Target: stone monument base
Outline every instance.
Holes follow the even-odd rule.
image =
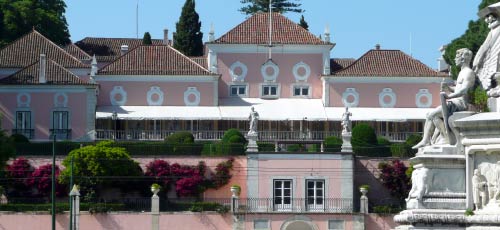
[[[461,229],[465,230],[494,229],[500,229],[499,225],[500,223],[500,214],[483,214],[479,211],[475,211],[473,215],[465,215],[465,210],[449,210],[427,209],[416,209],[414,210],[407,210],[400,213],[394,217],[394,220],[403,224],[395,228],[395,230],[450,230]]]
[[[258,152],[258,147],[257,143],[258,137],[258,133],[254,132],[253,133],[249,132],[246,137],[248,141],[247,150],[245,151],[250,152]]]

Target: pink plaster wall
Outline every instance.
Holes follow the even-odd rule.
[[[394,219],[394,215],[385,215],[371,214],[367,214],[369,215],[365,215],[365,230],[382,230],[395,229],[398,225],[394,222],[393,217]]]
[[[288,98],[292,97],[291,90],[292,84],[295,83],[295,79],[293,75],[293,66],[299,62],[303,62],[309,65],[311,70],[307,83],[311,84],[312,92],[312,98],[322,98],[322,83],[320,79],[322,72],[322,54],[295,54],[273,53],[272,59],[278,66],[280,70],[276,82],[281,84],[281,98]],[[232,81],[229,71],[232,64],[238,61],[246,65],[248,69],[248,72],[245,78],[245,82],[249,84],[249,97],[256,98],[260,97],[259,92],[259,84],[265,82],[261,74],[261,67],[268,59],[268,54],[266,53],[255,54],[235,53],[218,53],[218,69],[222,76],[219,85],[219,97],[229,97],[229,85]]]
[[[359,103],[358,107],[381,107],[379,101],[379,95],[384,88],[391,88],[396,95],[396,103],[394,107],[401,108],[417,108],[415,98],[420,89],[427,89],[433,95],[431,108],[439,105],[440,103],[439,99],[440,83],[428,83],[426,84],[422,83],[418,84],[408,83],[404,84],[382,83],[330,83],[330,106],[335,107],[344,107],[342,100],[342,94],[345,92],[346,88],[355,88],[359,95]]]
[[[38,93],[30,93],[31,99],[30,107],[32,112],[32,125],[35,130],[34,140],[48,140],[51,127],[52,113],[54,109],[54,92]],[[84,136],[87,122],[87,92],[82,92],[80,93],[66,93],[68,97],[67,108],[68,108],[70,120],[69,127],[72,131],[72,139],[76,139]],[[15,127],[16,118],[15,117],[16,110],[18,109],[17,100],[17,93],[0,93],[0,113],[2,113],[2,129],[6,130],[10,133]]]
[[[162,213],[159,218],[160,230],[194,230],[214,230],[231,229],[232,221],[230,215],[221,215],[216,213],[206,212],[204,213]],[[80,230],[138,230],[151,229],[152,219],[150,213],[113,213],[93,215],[83,212],[80,216]],[[0,215],[0,229],[13,230],[43,230],[50,229],[51,225],[51,216],[48,214],[40,215],[30,214],[11,214],[5,213]],[[64,230],[69,228],[69,214],[57,215],[56,222],[56,230]]]
[[[325,179],[325,197],[330,198],[341,198],[341,187],[342,181],[341,170],[331,170],[333,169],[341,169],[341,160],[306,160],[302,159],[292,160],[283,160],[275,159],[271,160],[259,160],[259,182],[258,186],[260,198],[269,198],[273,197],[272,192],[272,185],[273,178],[279,179],[281,175],[284,179],[295,177],[296,188],[292,188],[293,192],[293,197],[300,198],[305,198],[305,181],[306,177],[315,176]],[[307,168],[311,168],[311,170],[307,170]]]
[[[98,105],[104,106],[107,105],[111,105],[110,97],[110,93],[113,89],[114,86],[122,86],[127,93],[127,97],[126,106],[147,106],[147,93],[153,85],[160,87],[164,94],[163,106],[184,106],[184,92],[190,87],[196,87],[200,94],[200,106],[214,106],[214,84],[211,82],[196,82],[191,83],[187,82],[110,82],[106,81],[104,82],[99,82],[100,86],[100,92],[98,98]]]
[[[328,220],[345,220],[345,230],[350,230],[354,229],[353,226],[353,215],[333,214],[322,214],[318,213],[316,214],[295,215],[291,214],[276,214],[272,215],[264,214],[250,214],[246,216],[245,221],[245,229],[254,229],[253,221],[257,219],[268,219],[271,223],[271,229],[281,229],[282,225],[289,219],[295,216],[305,217],[311,220],[314,225],[316,225],[318,230],[328,230]]]

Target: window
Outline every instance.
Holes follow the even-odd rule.
[[[32,129],[31,119],[31,111],[17,111],[16,114],[16,123],[14,131],[13,129],[13,134],[20,134],[25,136],[29,139],[32,139],[34,135],[34,129]]]
[[[231,85],[230,88],[230,96],[246,96],[246,85]]]
[[[279,97],[279,86],[277,85],[263,85],[262,87],[261,96],[267,98],[275,98]]]
[[[328,230],[341,230],[345,229],[345,225],[344,220],[328,220]]]
[[[254,221],[254,230],[265,230],[269,229],[269,220],[265,219],[257,219],[255,220]]]
[[[293,91],[293,96],[309,96],[309,86],[294,86]]]
[[[324,208],[324,180],[306,180],[307,207],[309,211],[322,211]]]
[[[292,180],[274,180],[274,207],[275,211],[284,211],[291,210],[292,188]]]
[[[54,111],[53,113],[53,117],[51,133],[57,135],[56,139],[70,139],[70,135],[71,131],[69,128],[69,112],[67,111]]]

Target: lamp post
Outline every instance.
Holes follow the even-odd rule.
[[[52,135],[53,140],[52,147],[52,156],[51,181],[51,208],[52,226],[52,230],[55,230],[56,228],[55,224],[56,222],[55,207],[56,209],[55,200],[55,178],[56,180],[55,171],[55,151],[56,135],[54,132]]]
[[[112,118],[114,125],[114,135],[113,139],[116,140],[116,136],[117,132],[116,127],[117,118],[118,116],[116,111],[113,111],[111,118]]]

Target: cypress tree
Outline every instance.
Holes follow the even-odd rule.
[[[299,23],[297,24],[306,30],[308,30],[308,26],[309,27],[307,22],[305,20],[303,15],[302,15]]]
[[[201,28],[201,23],[199,20],[199,16],[195,9],[195,0],[186,0],[186,1],[182,9],[181,15],[178,22],[176,24],[176,32],[173,38],[174,40],[174,48],[178,50],[188,56],[203,56],[203,44],[202,40],[203,34],[200,30]]]
[[[149,32],[145,32],[145,33],[143,37],[142,44],[145,45],[151,45],[152,43],[151,36]]]
[[[238,10],[247,15],[252,15],[258,12],[268,12],[269,4],[269,0],[240,0],[240,3],[244,4],[248,4]],[[291,2],[292,0],[273,0],[272,3],[273,12],[285,13],[288,12],[301,13],[305,10],[300,9],[301,3],[295,3]],[[295,1],[301,1],[299,0],[293,0]]]

